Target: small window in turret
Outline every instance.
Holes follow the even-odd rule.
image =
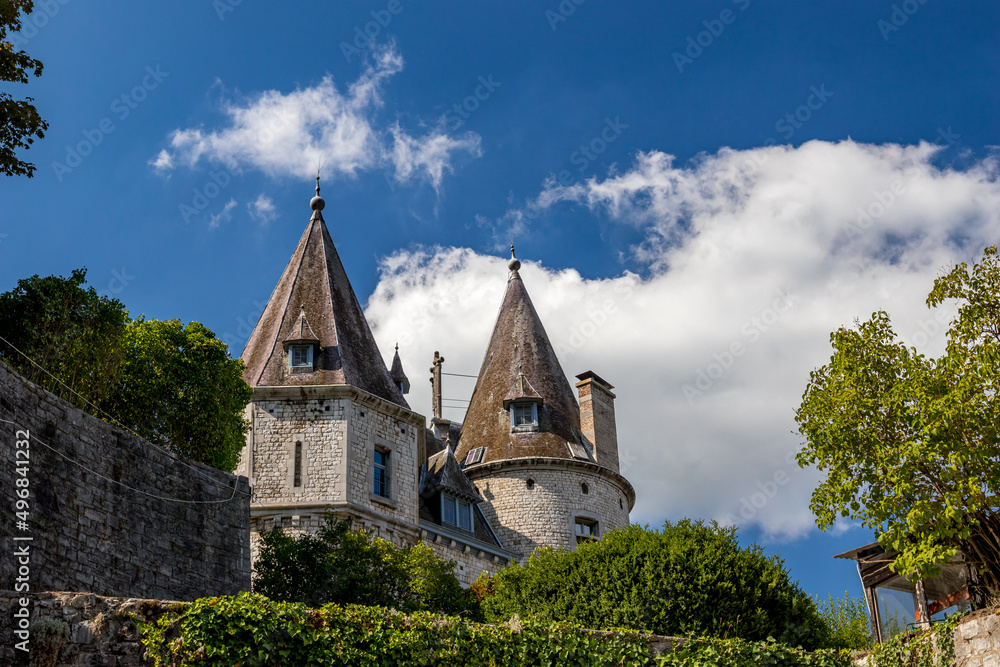
[[[512,403],[510,407],[510,418],[513,431],[517,432],[524,431],[538,431],[538,411],[537,404],[533,402],[531,403]]]
[[[291,345],[289,351],[289,363],[292,368],[311,368],[313,365],[313,350],[311,345]]]

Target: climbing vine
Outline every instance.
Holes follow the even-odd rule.
[[[385,608],[330,604],[312,610],[301,604],[277,602],[258,594],[242,593],[238,596],[207,598],[173,608],[156,621],[141,624],[142,640],[157,667],[194,664],[210,667],[262,667],[276,665],[395,665],[406,667],[413,665],[514,667],[539,665],[582,666],[748,667],[757,665],[825,667],[851,667],[848,653],[829,650],[811,653],[773,642],[753,642],[738,640],[689,640],[678,649],[653,658],[645,637],[628,631],[594,632],[571,626],[514,618],[502,625],[490,625],[423,612],[408,614]]]
[[[955,655],[954,636],[956,627],[966,614],[954,614],[932,628],[911,633],[900,634],[874,648],[870,654],[869,663],[870,667],[942,667],[954,664]]]

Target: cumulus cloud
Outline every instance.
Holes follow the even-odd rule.
[[[799,469],[793,458],[801,443],[793,417],[811,371],[830,359],[829,333],[881,309],[889,311],[898,335],[922,351],[937,355],[944,349],[944,325],[955,310],[930,311],[923,304],[934,278],[956,263],[975,259],[1000,233],[1000,185],[996,160],[987,159],[959,172],[934,166],[935,147],[812,142],[800,146],[720,151],[678,167],[671,156],[657,152],[640,154],[628,170],[565,188],[551,183],[536,200],[541,208],[578,205],[606,218],[643,229],[646,241],[633,250],[649,271],[595,280],[525,261],[521,274],[569,377],[591,369],[615,385],[618,431],[623,470],[639,493],[633,521],[654,523],[684,515],[759,526],[773,536],[796,537],[814,525],[807,503],[819,473]],[[429,384],[418,379],[437,349],[447,358],[445,371],[477,374],[505,286],[506,260],[457,247],[402,250],[382,261],[380,281],[366,309],[383,351],[399,340],[401,357],[414,380],[410,404],[429,413]],[[444,396],[468,400],[475,380],[447,376]],[[445,416],[461,420],[461,410],[450,409]]]
[[[259,221],[261,225],[266,225],[277,217],[277,209],[272,199],[262,192],[256,200],[248,204],[247,209],[251,217]]]
[[[222,107],[227,122],[217,129],[198,127],[177,129],[168,136],[168,146],[149,162],[162,174],[183,165],[192,168],[204,161],[222,164],[231,169],[252,168],[271,176],[308,177],[315,174],[316,164],[323,164],[326,171],[352,176],[362,171],[387,167],[402,182],[421,176],[438,189],[444,172],[451,170],[455,153],[462,151],[479,156],[479,136],[472,133],[453,138],[440,129],[417,139],[403,131],[397,124],[383,130],[376,125],[377,110],[383,105],[382,94],[388,80],[403,69],[403,59],[393,45],[373,50],[373,61],[367,65],[357,80],[341,91],[329,74],[316,85],[286,93],[276,90],[267,91],[241,99],[224,101]]]

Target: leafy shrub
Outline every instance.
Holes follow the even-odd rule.
[[[277,601],[302,603],[315,607],[330,603],[381,606],[409,611],[426,610],[455,614],[470,611],[470,600],[453,573],[454,563],[440,558],[425,544],[402,549],[363,530],[352,530],[348,522],[338,520],[328,513],[325,526],[316,534],[305,534],[293,537],[277,529],[263,534],[260,556],[256,564],[253,585],[255,591]]]
[[[331,605],[313,611],[300,604],[280,603],[256,594],[242,593],[237,596],[197,600],[181,610],[168,613],[155,622],[141,625],[144,643],[157,666],[198,664],[204,667],[251,667],[305,665],[395,666],[407,667],[412,665],[522,667],[536,665],[574,666],[655,665],[642,638],[618,633],[595,634],[568,627],[545,626],[533,620],[502,627],[481,625],[454,617],[440,617],[421,611],[408,616],[385,608]]]
[[[70,627],[65,621],[50,617],[40,617],[30,624],[29,628],[30,636],[30,667],[52,667],[56,664],[59,652],[69,639],[70,635]]]
[[[753,642],[737,639],[722,640],[698,639],[686,642],[673,652],[662,656],[657,664],[667,667],[756,667],[763,665],[786,667],[800,666],[805,667],[854,667],[849,654],[838,650],[822,650],[810,653],[800,649],[796,649],[772,641]]]
[[[737,543],[735,529],[686,520],[673,524],[668,521],[660,532],[635,525],[609,533],[602,540],[580,545],[575,551],[537,550],[526,565],[514,565],[499,572],[491,581],[481,580],[475,589],[482,595],[483,617],[490,622],[504,622],[515,614],[524,617],[535,616],[544,622],[563,621],[595,629],[625,627],[667,635],[705,636],[763,641],[772,636],[786,644],[813,649],[825,644],[828,632],[813,602],[789,577],[779,557],[767,557],[757,545],[742,549]]]
[[[827,643],[828,647],[855,650],[861,650],[871,648],[872,640],[870,619],[865,601],[860,597],[853,597],[846,591],[843,599],[835,598],[831,595],[825,604],[816,599],[820,615],[830,630],[830,636]]]

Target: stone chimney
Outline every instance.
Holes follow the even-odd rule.
[[[597,464],[619,473],[619,457],[614,406],[615,394],[611,391],[614,387],[590,370],[577,376],[580,381],[575,385],[578,389],[580,408],[580,423],[583,436],[591,443]]]

